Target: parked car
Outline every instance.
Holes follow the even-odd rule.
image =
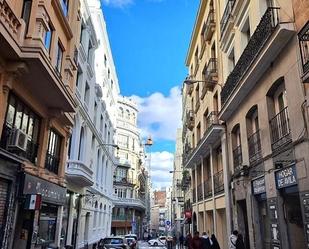
[[[113,237],[107,237],[103,239],[99,242],[99,247],[100,249],[105,247],[106,249],[110,249],[114,248],[119,249],[130,249],[129,245],[128,244],[127,239],[124,237],[119,236],[115,236]]]
[[[165,246],[166,244],[166,238],[165,236],[161,236],[158,238],[149,240],[148,243],[150,246]]]
[[[134,238],[137,242],[138,240],[138,238],[136,234],[129,234],[125,235],[125,238]]]
[[[135,249],[137,244],[137,240],[136,242],[135,238],[131,237],[127,237],[126,239],[128,244],[130,248],[131,249]]]

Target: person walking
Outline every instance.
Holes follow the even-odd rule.
[[[230,236],[229,239],[229,248],[232,249],[236,249],[236,243],[238,235],[238,231],[236,230],[234,230]]]
[[[210,246],[212,246],[212,242],[206,232],[203,232],[201,240],[202,242],[202,248],[205,249],[209,249],[213,248]]]
[[[188,233],[186,237],[185,244],[186,242],[186,246],[188,249],[192,249],[192,238],[193,240],[191,233]]]
[[[202,249],[202,242],[200,236],[199,238],[199,233],[197,230],[194,234],[194,236],[192,240],[192,249]]]
[[[245,244],[244,243],[243,236],[240,234],[238,234],[236,242],[236,249],[245,249]]]
[[[217,239],[213,233],[211,236],[210,242],[211,240],[212,244],[211,249],[220,249],[220,246]]]
[[[179,248],[182,249],[183,249],[184,243],[185,238],[184,237],[182,233],[179,238]]]

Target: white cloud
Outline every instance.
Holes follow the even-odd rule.
[[[165,151],[161,151],[163,152],[152,152],[151,155],[151,176],[152,184],[154,189],[159,189],[162,187],[166,187],[171,185],[172,178],[172,174],[168,172],[172,170],[173,170],[173,162],[174,156],[172,153]]]
[[[104,5],[118,8],[123,8],[134,3],[134,1],[132,0],[102,0],[102,2]]]
[[[164,96],[161,92],[156,92],[147,97],[132,96],[132,97],[138,105],[139,113],[138,121],[140,127],[142,131],[142,136],[146,137],[150,134],[154,140],[162,139],[163,140],[175,140],[176,136],[176,132],[177,128],[181,126],[181,91],[179,87],[173,87],[170,91],[168,96]]]

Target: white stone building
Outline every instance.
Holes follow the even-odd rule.
[[[63,213],[63,219],[67,224],[67,232],[63,231],[63,239],[62,244],[71,245],[75,248],[82,248],[86,245],[90,246],[96,243],[103,237],[110,235],[111,220],[113,204],[112,196],[113,190],[112,176],[115,169],[115,152],[114,139],[116,126],[114,113],[116,104],[115,99],[119,92],[119,88],[107,36],[106,27],[99,1],[89,0],[81,0],[81,27],[80,44],[78,50],[78,75],[76,83],[76,100],[78,104],[75,117],[75,123],[70,143],[68,165],[66,172],[67,186],[67,205]]]
[[[140,136],[140,132],[137,126],[137,116],[138,112],[136,104],[129,98],[119,96],[118,101],[117,130],[116,128],[117,139],[119,161],[114,176],[114,203],[112,229],[112,233],[116,235],[122,235],[131,232],[136,234],[140,237],[142,237],[144,233],[144,220],[146,209],[148,174],[145,167],[144,152],[144,146],[141,141]]]

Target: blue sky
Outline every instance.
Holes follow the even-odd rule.
[[[151,151],[153,152],[152,175],[160,174],[163,164],[170,169],[172,161],[171,153],[174,153],[176,128],[180,126],[181,112],[181,97],[180,90],[182,82],[188,73],[185,64],[185,59],[191,36],[192,29],[197,11],[199,0],[100,0],[103,4],[103,11],[106,21],[111,46],[122,95],[133,97],[138,104],[140,109],[139,120],[139,125],[144,136],[151,135],[154,141]],[[152,180],[161,182],[158,187],[166,185],[169,180],[160,178]],[[166,163],[167,157],[170,164]]]

